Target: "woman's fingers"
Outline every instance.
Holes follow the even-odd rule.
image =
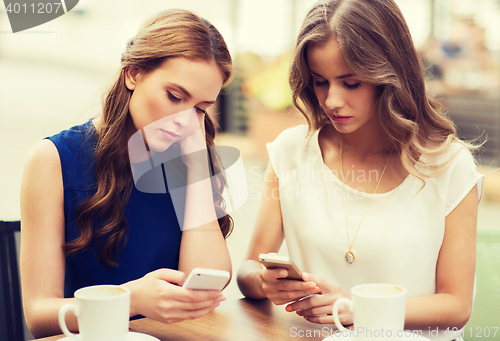
[[[309,317],[314,316],[331,315],[332,313],[332,306],[330,305],[325,305],[321,306],[317,306],[309,308],[299,309],[301,310],[296,310],[296,313],[300,316],[306,317],[307,316]],[[340,315],[340,310],[339,313]]]
[[[296,311],[304,309],[309,309],[313,307],[326,305],[330,303],[325,301],[324,297],[320,296],[312,296],[292,303],[287,306],[286,309],[288,311]]]
[[[224,296],[220,291],[216,290],[200,290],[188,289],[179,287],[176,293],[177,295],[176,300],[183,302],[190,303],[196,302],[207,301],[217,299],[222,299]]]
[[[303,317],[310,322],[324,324],[329,324],[334,323],[332,313],[333,304],[339,297],[345,297],[338,292],[334,293],[328,293],[324,295],[319,295],[311,296],[296,302],[289,304],[285,309],[290,312],[295,311],[298,315]],[[338,312],[339,318],[342,324],[347,325],[352,324],[352,313],[345,306],[341,306]]]
[[[179,322],[185,320],[198,318],[204,316],[214,310],[219,304],[219,303],[203,308],[194,310],[176,309],[171,309],[165,312],[162,316],[163,322],[170,323]]]
[[[285,278],[287,275],[287,270],[283,268],[269,269],[262,267],[262,269],[260,275],[263,280],[270,281],[275,280],[281,278]]]
[[[311,282],[305,282],[294,280],[280,279],[282,280],[277,280],[269,282],[263,282],[263,286],[266,286],[273,290],[278,291],[304,291],[308,290],[312,293],[321,289],[315,285],[317,284]]]
[[[297,313],[308,321],[313,323],[324,324],[333,324],[334,322],[332,314],[331,316],[331,310],[328,315],[324,314],[318,315],[308,315],[304,316],[302,315],[303,311],[301,311]],[[347,312],[340,312],[339,310],[339,319],[342,325],[347,326],[351,325],[352,323],[352,313],[345,311]]]
[[[306,296],[319,292],[320,288],[313,282],[307,282],[295,280],[290,280],[286,279],[288,274],[287,270],[283,268],[271,269],[263,268],[261,272],[262,288],[266,294],[267,297],[276,304],[279,305],[294,301]]]
[[[283,268],[278,268],[276,269],[263,269],[261,272],[261,276],[263,284],[268,288],[273,290],[288,291],[313,290],[317,288],[316,284],[310,281],[308,282],[296,280],[291,280],[285,279],[288,274],[287,270]]]
[[[332,324],[334,323],[333,318],[330,314],[329,316],[310,316],[304,317],[306,320],[312,323],[325,324]]]
[[[304,290],[287,290],[267,291],[266,293],[269,299],[273,301],[275,304],[279,305],[287,303],[298,300],[304,297],[314,294],[316,290],[314,289],[308,289]]]
[[[183,288],[183,287],[169,285],[169,287],[163,292],[164,302],[171,302],[170,306],[175,309],[182,307],[182,309],[193,310],[204,308],[212,304],[220,303],[226,299],[220,290],[199,290]]]
[[[268,298],[277,305],[280,305],[288,303],[292,301],[294,301],[306,296],[310,295],[310,291],[280,291],[270,294]]]
[[[225,297],[222,295],[218,295],[214,297],[200,299],[198,300],[194,300],[190,298],[183,297],[179,297],[175,300],[171,300],[169,304],[165,305],[167,309],[187,311],[193,311],[205,309],[216,305],[225,300]]]
[[[323,278],[323,277],[304,272],[303,271],[302,276],[303,281],[308,282],[313,282],[319,287],[323,290],[331,291],[333,288],[334,284],[327,281]]]
[[[171,323],[188,319],[194,319],[206,315],[218,306],[226,298],[218,291],[194,290],[176,287],[178,288],[171,288],[173,289],[169,297],[159,304],[160,308],[160,315],[163,322]]]
[[[165,281],[169,283],[176,284],[180,286],[182,286],[186,278],[185,274],[181,271],[174,270],[170,269],[159,269],[150,273],[151,275],[156,277],[157,278]]]

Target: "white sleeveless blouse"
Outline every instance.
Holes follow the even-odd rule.
[[[267,145],[271,163],[279,180],[279,195],[284,232],[289,255],[301,270],[319,275],[349,291],[353,286],[364,283],[389,283],[406,287],[409,297],[436,293],[436,265],[445,230],[445,218],[477,184],[480,199],[483,191],[484,176],[476,171],[476,167],[470,152],[458,143],[454,143],[442,157],[446,160],[453,157],[447,169],[438,177],[425,179],[426,183],[423,188],[420,180],[409,174],[397,188],[388,192],[375,195],[352,246],[355,260],[351,265],[345,261],[345,255],[348,250],[343,202],[342,181],[324,164],[318,142],[318,130],[308,139],[307,126],[301,125],[284,131],[271,143]],[[351,243],[373,193],[367,193],[345,186],[348,231]],[[372,175],[372,181],[378,181],[378,174],[361,174],[345,168],[343,174],[347,177],[355,176],[360,182]],[[455,338],[444,336],[441,331],[437,340],[451,340]],[[428,331],[424,331],[424,336],[429,337]]]

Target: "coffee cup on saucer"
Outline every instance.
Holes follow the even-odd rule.
[[[406,297],[407,292],[405,288],[396,285],[380,283],[371,283],[356,286],[351,289],[351,295],[352,299],[346,298],[341,298],[336,301],[333,306],[332,312],[335,324],[339,331],[344,333],[348,332],[352,339],[357,341],[378,340],[380,341],[404,339],[404,325],[405,319]],[[351,331],[345,328],[340,322],[338,314],[339,308],[345,304],[353,314],[354,329]]]
[[[126,340],[129,329],[130,299],[130,290],[124,287],[115,285],[97,285],[82,288],[76,291],[74,295],[77,302],[64,305],[59,309],[59,324],[65,336],[70,340],[85,341],[121,341]],[[79,335],[72,334],[68,329],[65,320],[65,316],[68,311],[72,311],[77,316],[79,329]]]

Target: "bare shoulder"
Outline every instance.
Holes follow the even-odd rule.
[[[34,165],[43,167],[46,166],[55,166],[60,165],[59,153],[56,147],[53,142],[47,139],[45,139],[38,142],[31,148],[27,158],[26,164],[29,165],[35,164]]]
[[[49,140],[43,140],[36,143],[31,149],[29,153],[25,164],[21,189],[21,199],[23,207],[23,198],[28,200],[32,204],[35,198],[42,197],[46,197],[58,196],[62,191],[62,176],[60,160],[58,151],[55,145]]]

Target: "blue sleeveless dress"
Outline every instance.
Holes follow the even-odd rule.
[[[137,190],[134,186],[127,204],[124,210],[124,216],[127,220],[126,241],[125,245],[120,249],[117,261],[118,267],[108,267],[101,261],[96,243],[92,243],[89,249],[72,256],[66,256],[64,294],[66,298],[73,297],[76,290],[85,286],[104,284],[120,284],[137,279],[154,270],[162,268],[178,269],[180,243],[182,234],[169,193],[144,193]],[[94,149],[96,142],[96,132],[92,121],[76,126],[48,138],[55,144],[60,156],[64,191],[65,237],[66,243],[79,237],[80,233],[76,221],[76,209],[82,202],[92,196],[96,190],[96,179],[94,167]],[[161,172],[162,168],[157,168]]]

